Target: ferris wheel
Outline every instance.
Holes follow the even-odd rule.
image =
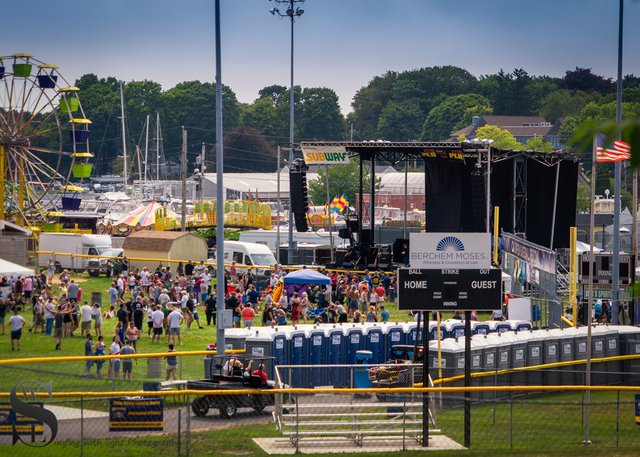
[[[53,216],[60,215],[54,211],[66,205],[79,206],[78,192],[82,191],[82,180],[91,176],[89,141],[91,121],[86,118],[78,96],[79,88],[70,85],[59,72],[57,66],[41,62],[29,54],[15,54],[4,57],[0,56],[0,218],[11,221],[23,226],[37,226],[50,221]]]

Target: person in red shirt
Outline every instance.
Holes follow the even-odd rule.
[[[266,373],[264,370],[264,365],[260,364],[257,369],[250,373],[254,376],[259,376],[263,379],[263,383],[267,383],[268,378]]]
[[[244,324],[244,327],[254,327],[255,312],[251,306],[250,303],[246,303],[244,307],[241,312],[241,316]]]
[[[382,284],[380,282],[379,284],[375,289],[380,301],[386,301],[386,292]]]

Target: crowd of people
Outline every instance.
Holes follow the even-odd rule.
[[[178,346],[183,344],[185,332],[217,324],[216,290],[208,269],[203,262],[178,264],[174,272],[170,266],[159,265],[154,271],[130,269],[128,262],[121,262],[111,273],[116,273],[107,292],[108,304],[90,303],[77,281],[66,269],[56,277],[48,267],[35,277],[1,278],[0,285],[11,291],[5,299],[0,299],[0,331],[4,334],[6,316],[11,329],[11,350],[21,350],[20,343],[24,329],[31,333],[39,333],[52,337],[54,351],[61,350],[65,340],[77,335],[85,339],[84,354],[97,356],[136,353],[143,337],[153,344]],[[277,265],[268,281],[256,282],[250,272],[239,273],[232,265],[224,274],[225,308],[232,310],[234,326],[281,325],[314,322],[371,322],[389,320],[389,313],[382,304],[395,298],[395,277],[382,272],[367,272],[363,274],[327,273],[327,286],[305,286],[275,298],[276,285],[286,274],[284,268]],[[116,360],[86,362],[84,375],[103,376],[103,364],[108,362],[107,377],[131,379],[132,359]],[[202,310],[205,314],[204,319],[199,318]],[[33,318],[28,321],[29,309]]]
[[[389,312],[382,303],[395,300],[395,275],[391,273],[366,271],[362,274],[331,272],[327,273],[328,285],[294,286],[295,290],[290,290],[286,293],[279,293],[277,285],[287,274],[281,266],[277,266],[264,290],[257,290],[254,284],[241,281],[239,286],[231,290],[225,302],[225,308],[233,311],[234,327],[250,327],[259,324],[267,326],[319,322],[327,323],[350,322],[384,322],[389,320]]]

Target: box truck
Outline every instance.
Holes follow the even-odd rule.
[[[87,267],[90,257],[77,257],[69,255],[71,254],[80,254],[92,256],[102,255],[108,250],[112,248],[112,243],[110,235],[79,234],[73,233],[49,233],[45,232],[40,234],[39,239],[39,252],[53,252],[56,254],[44,253],[38,254],[38,266],[45,269],[48,265],[49,259],[53,259],[57,273],[65,269],[77,271],[84,271]]]

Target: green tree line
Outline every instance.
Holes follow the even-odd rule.
[[[507,115],[542,115],[550,123],[562,118],[561,140],[565,141],[572,136],[583,121],[590,119],[602,120],[615,118],[615,83],[584,68],[569,69],[563,77],[532,76],[522,69],[476,77],[463,68],[442,65],[403,72],[389,72],[375,77],[357,92],[352,101],[352,112],[345,116],[341,113],[335,90],[323,87],[295,87],[295,140],[356,140],[382,139],[396,141],[412,140],[435,141],[447,140],[453,132],[469,124],[473,116],[486,114]],[[144,147],[144,127],[147,116],[151,119],[150,145],[155,145],[155,114],[161,118],[164,157],[179,162],[181,147],[181,126],[188,130],[188,160],[195,168],[195,158],[205,144],[208,171],[214,171],[215,119],[215,84],[197,81],[187,81],[165,90],[156,82],[146,80],[125,82],[124,90],[128,151],[134,151],[136,145]],[[223,101],[225,172],[275,171],[277,145],[287,145],[289,136],[289,89],[283,86],[273,85],[262,88],[252,103],[240,103],[231,87],[223,86]],[[88,73],[76,81],[84,111],[93,124],[91,141],[97,174],[117,172],[117,157],[122,155],[120,112],[119,81],[112,77],[102,78]],[[628,74],[624,79],[623,112],[625,118],[640,117],[640,78]],[[525,146],[544,150],[544,145],[539,142]],[[584,156],[586,166],[590,159],[586,151],[578,149]]]

